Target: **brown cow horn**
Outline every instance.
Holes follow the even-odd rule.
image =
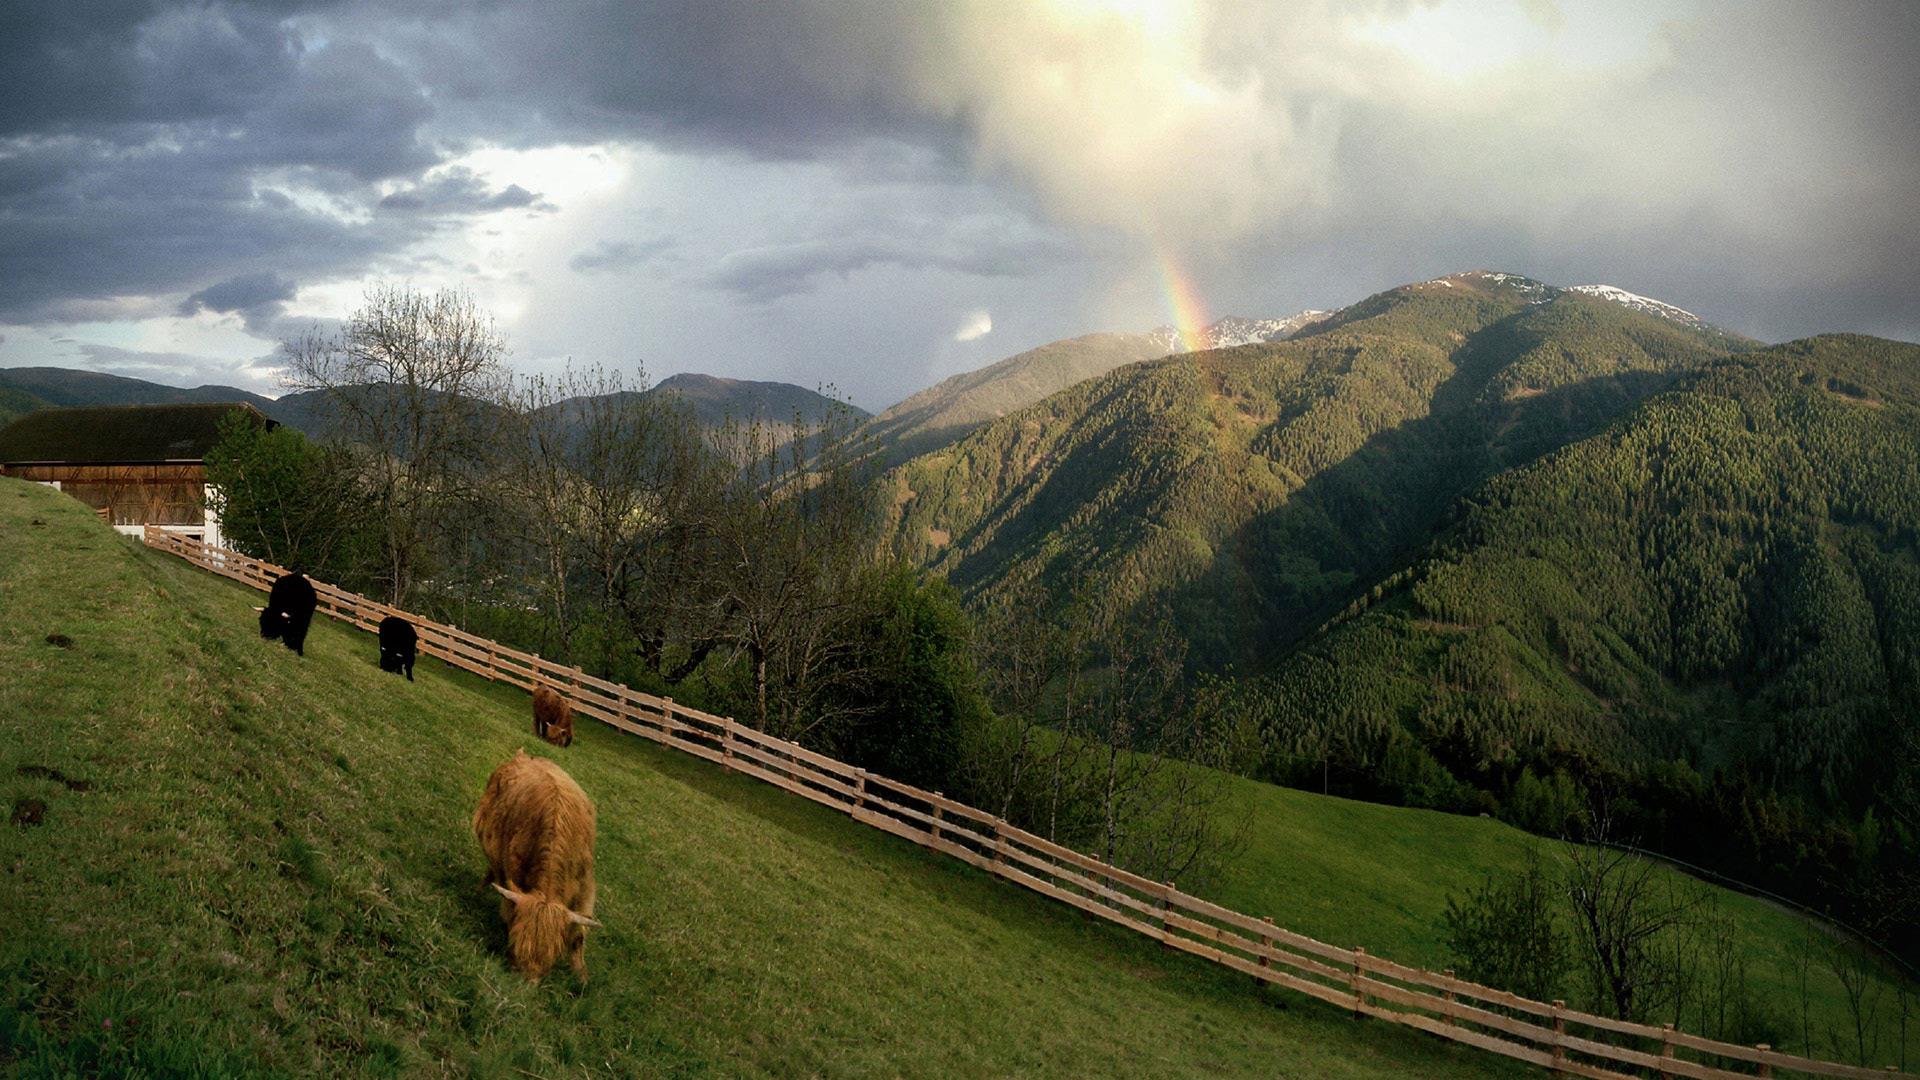
[[[493,883],[492,887],[504,897],[517,904],[524,900],[524,895],[498,883]]]
[[[604,928],[603,924],[589,916],[582,915],[569,909],[568,914],[569,921],[575,924],[597,928]]]

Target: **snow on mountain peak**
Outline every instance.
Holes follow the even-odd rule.
[[[1252,319],[1235,316],[1222,317],[1204,330],[1208,348],[1219,349],[1251,344],[1283,341],[1332,314],[1318,309],[1309,309],[1286,318],[1276,319]],[[1162,326],[1151,332],[1157,342],[1171,354],[1188,351],[1176,327]]]
[[[1707,325],[1699,316],[1678,307],[1613,286],[1602,284],[1569,286],[1565,291],[1597,297],[1678,323],[1696,328],[1703,328]]]

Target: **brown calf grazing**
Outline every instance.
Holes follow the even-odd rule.
[[[555,690],[544,683],[536,683],[533,689],[534,732],[536,736],[552,744],[564,747],[569,747],[573,739],[573,722],[570,702]]]
[[[549,972],[563,951],[569,951],[571,966],[583,986],[588,978],[584,956],[585,928],[603,925],[592,918],[596,891],[593,860],[595,813],[593,804],[571,777],[554,762],[529,756],[522,749],[492,772],[474,815],[473,830],[489,863],[485,881],[502,895],[501,916],[508,928],[508,949],[512,967],[535,983]]]

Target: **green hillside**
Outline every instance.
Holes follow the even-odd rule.
[[[868,414],[856,406],[796,385],[777,382],[730,379],[701,374],[686,373],[668,376],[645,393],[676,395],[685,402],[702,424],[715,427],[729,419],[742,420],[757,416],[775,424],[791,424],[797,415],[808,425],[818,425],[835,410],[845,410],[855,419],[864,419]]]
[[[1544,773],[1560,765],[1589,785],[1667,761],[1660,800],[1675,820],[1647,822],[1677,846],[1719,849],[1748,875],[1803,876],[1837,859],[1871,865],[1920,823],[1920,347],[1837,335],[1764,350],[1722,363],[1651,400],[1606,432],[1495,480],[1469,500],[1446,539],[1240,694],[1266,739],[1268,775],[1281,776],[1327,754],[1373,769],[1410,741],[1456,778],[1497,788],[1525,763]],[[1754,820],[1747,835],[1722,833],[1706,802],[1742,798],[1744,788],[1780,797],[1774,820]],[[1844,827],[1846,835],[1807,838],[1792,820],[1796,807]],[[1444,783],[1404,753],[1396,782],[1437,791]],[[1896,906],[1884,912],[1910,931],[1920,911]]]
[[[563,974],[531,988],[509,974],[468,819],[487,772],[527,739],[525,695],[424,661],[413,684],[378,672],[369,636],[317,624],[303,660],[256,636],[251,609],[261,595],[114,537],[78,504],[43,488],[0,480],[0,727],[0,771],[7,800],[40,800],[39,822],[0,829],[0,1069],[25,1075],[302,1073],[384,1075],[1112,1075],[1471,1076],[1519,1074],[1482,1054],[1249,986],[1246,979],[1178,955],[764,785],[595,726],[559,755],[600,806],[600,919],[587,952],[594,981],[580,994]]]
[[[9,388],[32,396],[47,405],[62,407],[92,405],[203,403],[243,401],[270,413],[272,400],[236,387],[214,384],[185,388],[159,384],[144,380],[89,371],[51,367],[0,368],[0,388]]]
[[[1075,590],[1113,616],[1155,597],[1171,601],[1198,664],[1256,664],[1314,627],[1430,537],[1450,503],[1496,473],[1591,433],[1635,402],[1725,354],[1731,340],[1581,294],[1557,293],[1526,279],[1475,273],[1398,289],[1369,299],[1293,341],[1170,357],[1127,367],[1054,395],[897,470],[892,477],[896,543],[975,597],[1032,579],[1063,601]]]
[[[1153,333],[1101,333],[1053,342],[1002,360],[980,369],[955,375],[879,413],[863,428],[871,449],[883,466],[892,466],[954,442],[984,424],[1080,382],[1104,374],[1126,364],[1167,354],[1166,340]]]
[[[10,386],[0,386],[0,428],[5,426],[26,413],[49,407],[47,402],[26,391]]]
[[[1533,837],[1497,820],[1375,804],[1239,780],[1230,797],[1254,822],[1247,845],[1230,866],[1212,898],[1241,911],[1276,915],[1279,922],[1321,940],[1365,947],[1372,953],[1437,970],[1452,964],[1441,919],[1449,896],[1466,897],[1488,871],[1519,871],[1532,847],[1556,874],[1565,863],[1562,843]],[[1681,1027],[1722,1038],[1764,1041],[1795,1053],[1841,1061],[1857,1061],[1858,1043],[1846,992],[1825,956],[1834,934],[1767,901],[1717,888],[1703,888],[1736,948],[1752,1009],[1742,1025],[1695,1001],[1682,1010]],[[1905,1063],[1920,1064],[1920,987],[1881,961],[1869,961],[1867,993],[1875,1004],[1867,1030],[1867,1065],[1899,1064],[1902,1060],[1898,987],[1904,986],[1908,1004]],[[1675,871],[1665,871],[1661,883],[1677,890],[1704,887]],[[1567,1000],[1579,1003],[1586,991],[1572,974],[1561,989]],[[1706,980],[1713,963],[1703,955],[1692,964],[1696,976]],[[1674,1020],[1670,1006],[1651,1015],[1654,1023]],[[1803,971],[1806,991],[1804,1014],[1801,993]]]

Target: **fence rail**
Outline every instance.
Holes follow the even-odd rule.
[[[575,710],[618,729],[741,772],[1180,950],[1364,1016],[1379,1018],[1561,1073],[1605,1080],[1630,1080],[1644,1074],[1705,1080],[1793,1073],[1864,1080],[1915,1076],[1783,1054],[1766,1045],[1744,1046],[1691,1035],[1673,1028],[1616,1020],[1513,994],[1320,941],[1181,892],[1173,882],[1156,882],[1057,844],[961,802],[866,771],[724,717],[697,710],[411,614],[324,583],[314,582],[320,612],[370,632],[388,615],[400,615],[417,627],[420,651],[478,675],[525,689],[544,681],[568,694]],[[287,570],[162,529],[147,527],[145,544],[264,591]]]

